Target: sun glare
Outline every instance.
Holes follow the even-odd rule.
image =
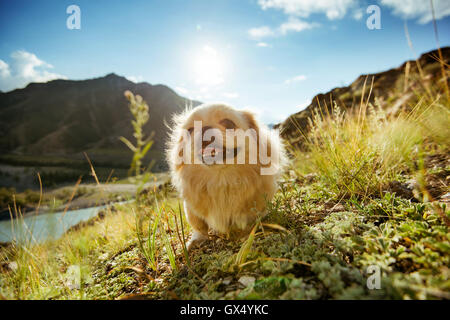
[[[218,85],[224,82],[225,63],[223,57],[213,48],[205,44],[197,54],[193,62],[193,70],[195,75],[195,79],[198,84],[204,86],[213,86]]]

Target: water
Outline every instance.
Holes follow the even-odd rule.
[[[20,242],[26,241],[31,239],[31,237],[37,242],[42,242],[46,240],[56,239],[62,236],[68,228],[77,224],[82,221],[85,221],[97,215],[98,212],[107,206],[100,206],[76,210],[67,211],[63,216],[64,212],[51,213],[47,214],[42,214],[35,216],[29,216],[22,219],[6,220],[0,221],[0,242],[10,242],[13,240]]]

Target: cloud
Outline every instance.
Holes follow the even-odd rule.
[[[259,47],[269,47],[271,46],[267,43],[263,42],[258,42],[257,45]]]
[[[193,98],[190,99],[192,99],[200,101],[207,102],[207,101],[212,99],[213,97],[213,95],[207,92],[204,92],[202,93],[203,90],[200,89],[200,93],[192,94]]]
[[[225,92],[221,95],[224,95],[222,96],[228,99],[235,99],[239,97],[239,94],[235,92]]]
[[[381,4],[393,9],[393,14],[401,17],[405,19],[416,19],[420,24],[425,24],[432,21],[432,17],[431,6],[429,1],[419,0],[380,0]],[[434,0],[433,2],[436,19],[438,20],[450,15],[450,1],[446,0]]]
[[[175,90],[181,94],[183,95],[187,95],[189,92],[190,91],[186,88],[180,86],[176,86],[178,87],[175,87]]]
[[[359,0],[258,0],[259,6],[264,10],[272,9],[284,11],[285,15],[306,18],[313,14],[325,14],[329,20],[342,19],[350,10],[354,19],[359,20],[363,18],[363,13],[361,9],[358,5]],[[428,0],[378,0],[379,3],[391,9],[393,14],[405,19],[414,19],[423,24],[430,22],[432,18],[430,3]],[[450,15],[450,1],[446,0],[433,0],[436,18],[438,20]]]
[[[355,9],[352,14],[353,18],[358,21],[362,19],[364,14],[363,15],[363,10],[360,8],[356,9]]]
[[[289,17],[288,21],[282,24],[278,28],[274,29],[267,26],[263,26],[258,28],[253,28],[248,31],[249,35],[255,40],[259,40],[266,37],[275,37],[279,36],[284,35],[291,31],[295,32],[299,32],[317,27],[320,24],[316,23],[310,23],[299,19],[295,17]],[[267,48],[268,44],[264,42],[259,42],[258,46]]]
[[[300,75],[296,76],[292,78],[285,80],[285,84],[290,84],[292,83],[306,80],[308,78],[304,75]]]
[[[66,79],[65,76],[48,71],[48,69],[53,69],[52,65],[40,59],[34,54],[23,50],[13,52],[10,56],[11,60],[9,64],[2,60],[0,60],[0,90],[8,91],[26,86],[29,82],[45,82],[56,79]]]
[[[284,121],[287,117],[286,113],[281,112],[279,108],[258,107],[250,105],[246,105],[243,109],[251,112],[255,115],[258,120],[267,125],[271,124],[275,124]]]
[[[279,28],[279,30],[283,35],[290,31],[300,32],[301,31],[311,29],[318,26],[318,24],[316,23],[311,23],[297,19],[299,18],[290,17],[288,21],[282,24]]]
[[[308,17],[314,13],[322,13],[326,14],[327,18],[331,20],[343,18],[349,9],[357,5],[358,0],[285,0],[258,0],[258,3],[263,10],[274,9],[282,10],[286,14],[290,16]]]
[[[253,38],[256,39],[265,38],[263,37],[273,36],[275,33],[270,27],[266,26],[262,26],[262,27],[252,28],[248,31],[249,35]]]
[[[144,81],[143,76],[139,75],[137,76],[126,76],[126,79],[135,83],[143,82]]]
[[[0,59],[0,79],[9,77],[10,76],[10,72],[9,65],[7,63]]]
[[[243,107],[243,110],[249,111],[253,113],[257,118],[260,118],[262,112],[260,107],[256,107],[251,105],[247,105]]]

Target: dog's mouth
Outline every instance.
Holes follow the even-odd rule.
[[[225,146],[219,147],[212,147],[208,146],[201,149],[201,156],[203,163],[208,165],[217,164],[223,164],[225,163],[227,158],[232,159],[236,157],[239,151],[239,147],[233,148],[226,148]]]

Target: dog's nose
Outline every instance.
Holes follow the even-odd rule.
[[[211,139],[205,141],[204,139],[202,142],[202,146],[203,148],[207,146],[213,142],[215,141],[215,137],[213,136],[209,138]],[[202,128],[202,137],[205,137],[205,133],[207,130],[214,129],[213,127],[209,126],[205,126],[203,127]]]

